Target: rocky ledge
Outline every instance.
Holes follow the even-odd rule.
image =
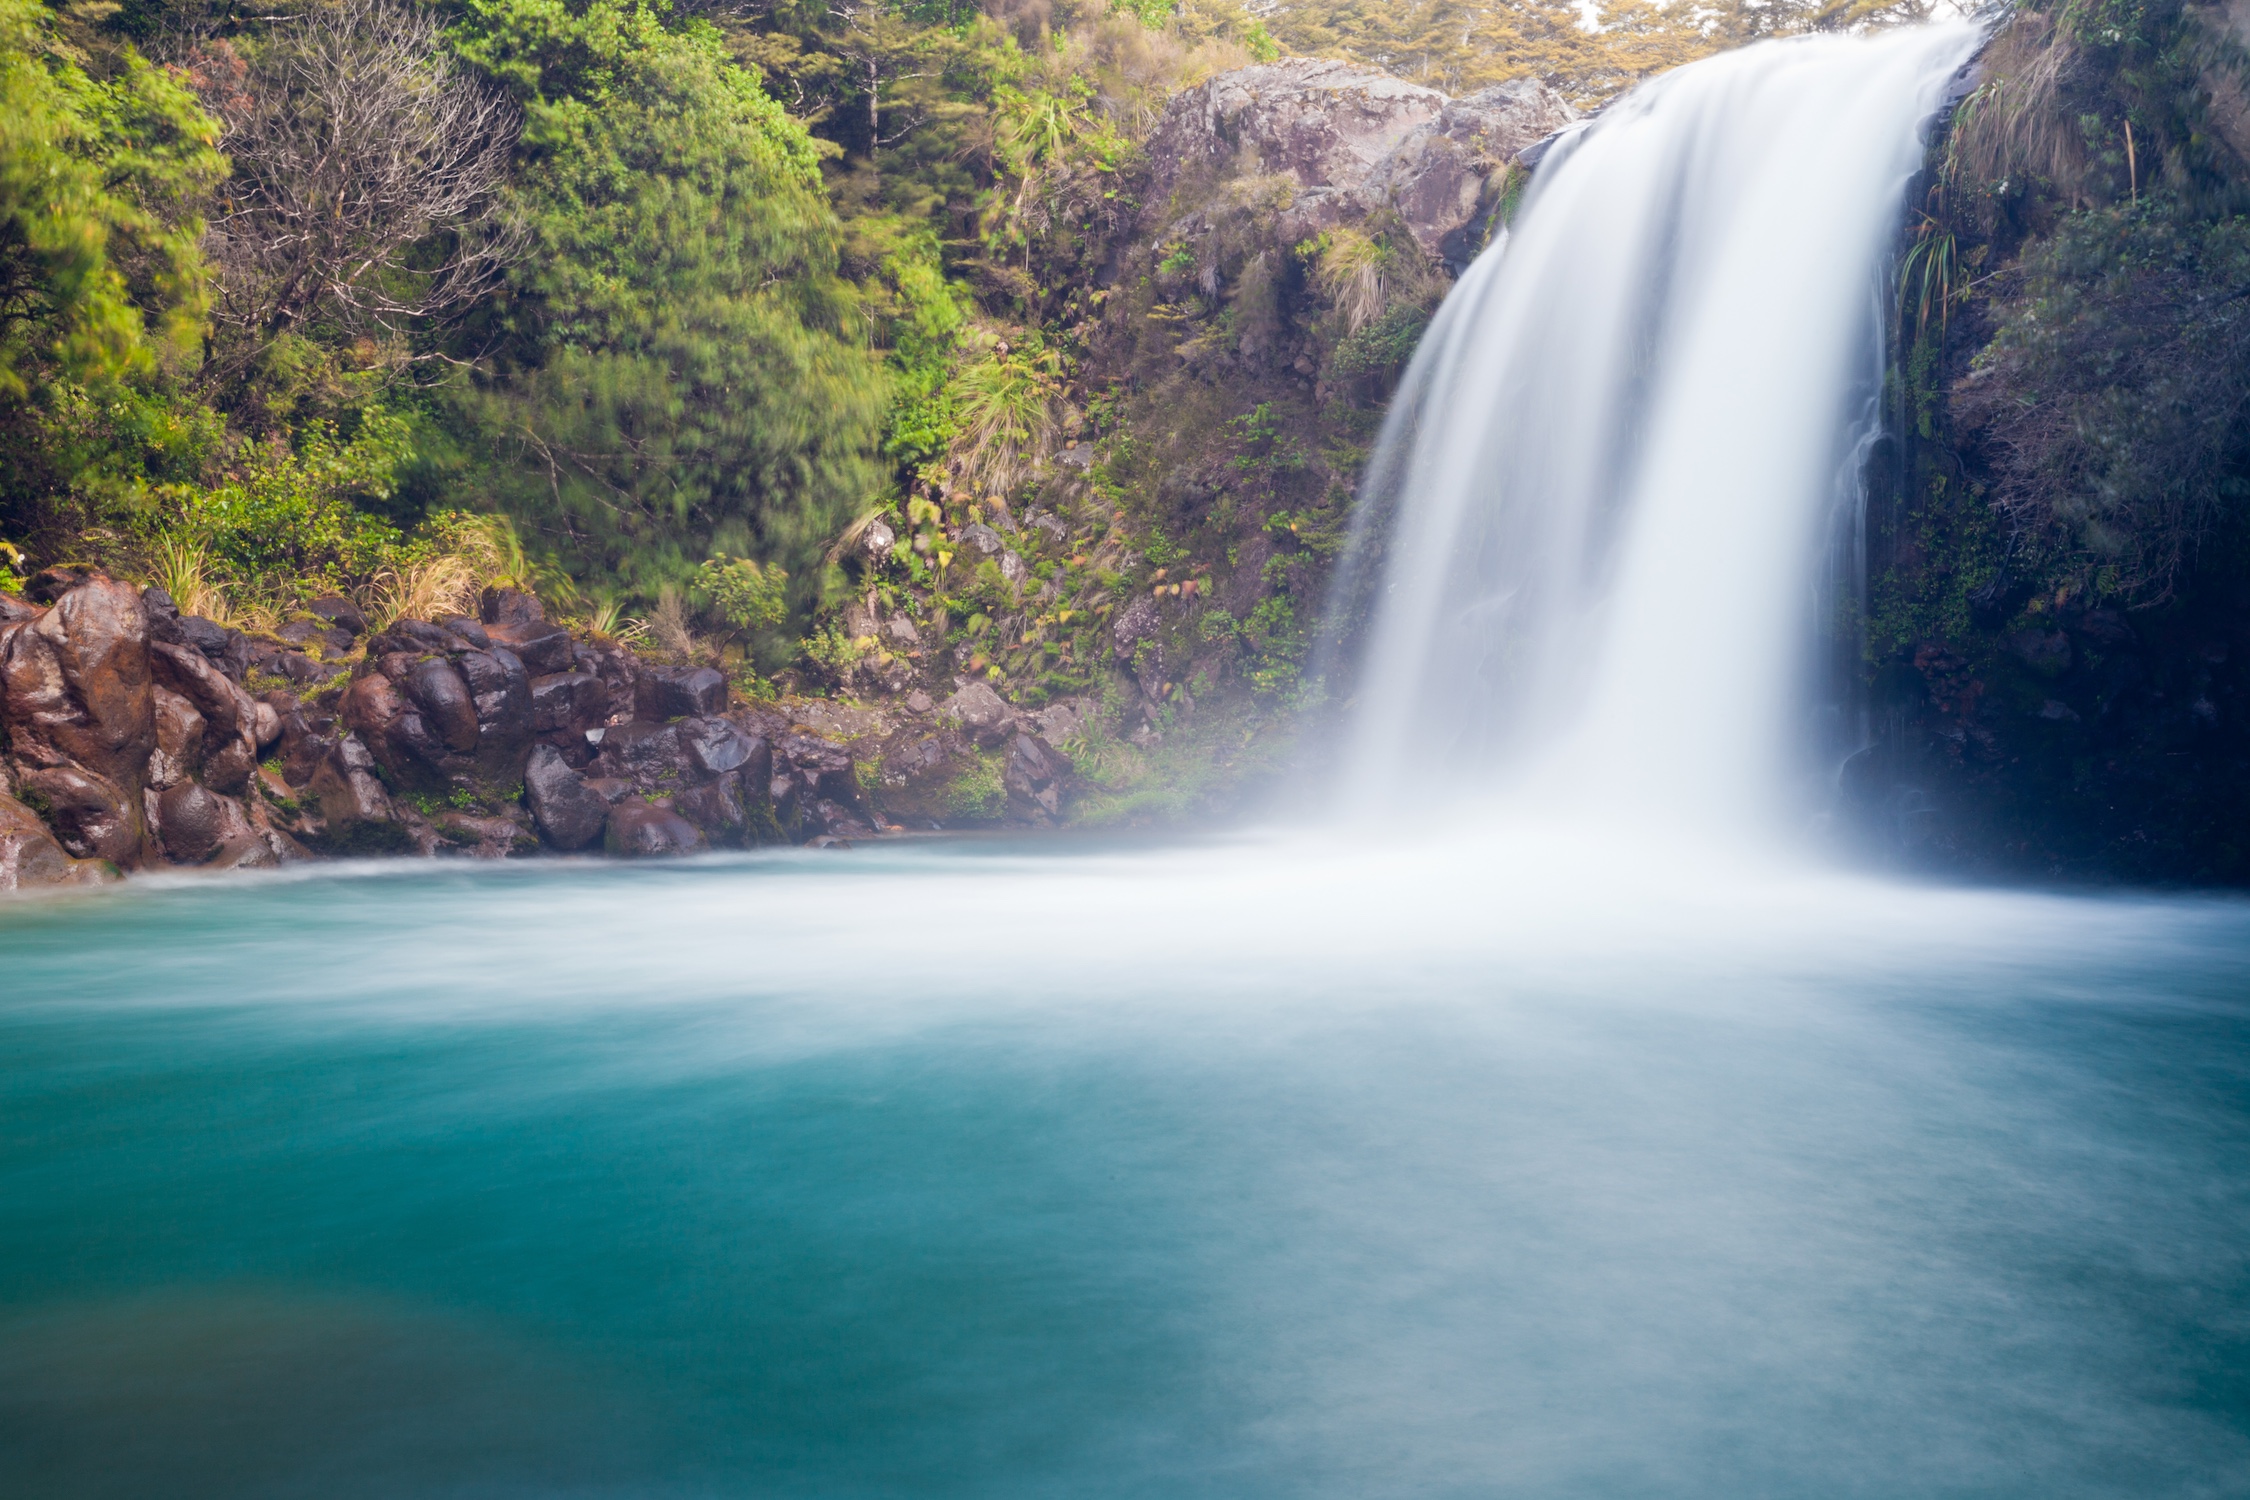
[[[86,569],[52,569],[33,578],[21,599],[0,594],[0,891],[94,883],[140,869],[256,867],[351,855],[509,857],[585,853],[651,857],[783,842],[830,844],[909,830],[1055,824],[1079,787],[1062,745],[1084,729],[1091,706],[1078,700],[1020,713],[983,682],[962,679],[942,702],[919,690],[885,710],[819,700],[738,701],[718,669],[649,661],[622,643],[550,623],[536,597],[510,589],[486,590],[478,618],[401,619],[376,632],[348,600],[324,600],[264,641],[179,611],[167,595]]]

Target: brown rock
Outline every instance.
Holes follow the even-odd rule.
[[[198,863],[210,855],[219,847],[224,819],[220,798],[193,781],[184,781],[164,791],[159,799],[158,818],[162,843],[169,858],[180,863]]]
[[[604,839],[605,852],[618,857],[666,857],[700,852],[705,846],[704,836],[696,827],[672,811],[634,796],[622,799],[609,810]]]
[[[104,859],[123,868],[136,867],[142,860],[145,823],[139,790],[128,790],[81,767],[69,764],[24,769],[17,779],[17,794],[33,805],[43,807],[55,837],[67,853],[80,859]]]
[[[199,651],[178,644],[160,643],[151,648],[150,659],[154,674],[161,686],[184,697],[205,719],[202,779],[211,789],[232,794],[247,785],[257,766],[258,702]]]
[[[150,762],[149,783],[160,789],[199,773],[203,762],[206,724],[203,716],[187,698],[166,688],[157,687],[153,693],[157,745]]]
[[[0,795],[0,892],[90,884],[112,877],[114,872],[103,867],[99,862],[75,859],[68,855],[31,808],[11,797]]]
[[[51,767],[72,763],[137,795],[156,741],[146,615],[136,589],[95,572],[61,594],[56,603],[37,617],[0,628],[0,724],[6,725],[12,754],[22,764]]]

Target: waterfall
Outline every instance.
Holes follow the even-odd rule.
[[[1905,188],[1922,161],[1924,127],[1978,40],[1971,26],[1950,24],[1866,38],[1822,37],[1766,43],[1699,62],[1645,84],[1550,150],[1511,229],[1470,268],[1442,307],[1405,378],[1372,464],[1335,618],[1368,618],[1344,758],[1347,801],[1370,811],[1431,788],[1492,791],[1568,819],[1594,814],[1734,830],[1780,820],[1803,773],[1808,675],[1824,614],[1838,611],[1822,552],[1857,523],[1859,458],[1877,420],[1884,306]]]

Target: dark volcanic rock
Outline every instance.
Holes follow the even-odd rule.
[[[715,716],[725,710],[727,689],[726,678],[714,668],[649,667],[642,671],[637,688],[636,709],[639,718],[665,720],[688,716]]]
[[[183,782],[165,791],[159,799],[159,823],[164,850],[173,861],[194,864],[210,856],[219,845],[225,818],[219,797],[193,782]]]
[[[705,847],[704,836],[693,824],[671,811],[637,797],[626,797],[609,809],[604,842],[605,852],[620,857],[658,857],[697,853]]]
[[[582,737],[585,730],[598,726],[607,715],[607,695],[599,678],[589,673],[567,671],[533,678],[530,686],[533,708],[533,727],[535,732],[576,734]]]
[[[525,772],[525,796],[542,835],[559,850],[577,851],[602,838],[610,810],[609,803],[587,786],[586,782],[551,746],[541,745],[533,748]]]
[[[763,739],[747,734],[729,720],[690,718],[681,721],[676,727],[678,738],[691,763],[705,774],[719,775],[744,769],[765,750]]]
[[[742,773],[730,772],[705,785],[680,792],[673,799],[674,810],[681,816],[701,829],[714,844],[739,844],[749,827],[749,812],[745,798],[746,783]]]
[[[413,665],[402,684],[409,699],[422,711],[430,733],[455,753],[470,754],[477,748],[479,729],[477,705],[462,674],[447,660],[430,657]]]
[[[1071,772],[1069,762],[1054,747],[1035,735],[1018,733],[1010,744],[1003,780],[1011,816],[1035,822],[1050,823],[1060,818]]]

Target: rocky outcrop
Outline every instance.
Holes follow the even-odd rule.
[[[1563,96],[1535,80],[1517,80],[1458,99],[1369,68],[1327,60],[1292,59],[1226,72],[1173,98],[1148,145],[1153,174],[1143,199],[1158,218],[1173,216],[1173,192],[1191,179],[1222,174],[1285,180],[1289,189],[1280,224],[1281,235],[1292,242],[1388,208],[1397,212],[1425,253],[1461,265],[1481,246],[1483,221],[1490,210],[1488,185],[1515,155],[1579,117]]]
[[[614,642],[582,639],[546,619],[536,598],[506,589],[486,594],[480,619],[398,620],[370,639],[356,611],[339,599],[302,640],[318,652],[351,650],[309,697],[276,687],[253,693],[274,646],[180,613],[169,598],[90,571],[42,575],[29,599],[0,598],[0,891],[85,883],[141,867],[243,868],[323,856],[605,854],[639,858],[786,841],[836,843],[902,827],[1054,823],[1076,783],[1040,716],[1017,711],[981,680],[963,678],[941,706],[919,691],[890,712],[814,700],[734,706],[715,668],[647,663]]]

